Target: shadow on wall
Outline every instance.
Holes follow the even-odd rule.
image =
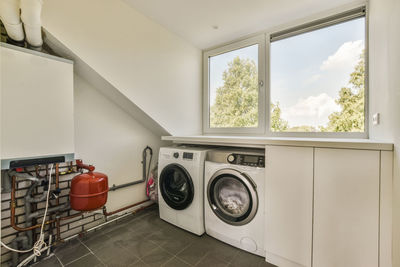
[[[100,93],[92,86],[78,75],[74,75],[74,86],[75,94],[74,98],[75,126],[75,137],[76,157],[85,159],[85,161],[95,165],[98,170],[107,174],[109,178],[109,184],[121,184],[142,179],[142,164],[141,166],[143,148],[147,145],[153,148],[153,164],[152,169],[158,158],[158,153],[160,146],[169,144],[160,140],[161,136],[153,133],[138,122],[127,113]],[[125,188],[114,192],[110,191],[107,207],[111,210],[117,209],[122,206],[138,202],[145,199],[145,185],[143,183],[130,187]]]

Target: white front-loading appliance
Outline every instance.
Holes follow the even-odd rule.
[[[218,150],[209,151],[205,163],[205,207],[205,223],[206,233],[211,236],[224,242],[236,247],[261,256],[265,256],[264,245],[264,214],[265,154],[264,150],[254,149],[248,149],[244,150],[240,149],[231,150],[223,149],[216,149]]]
[[[160,148],[158,165],[159,171],[159,180],[158,184],[159,200],[159,206],[160,218],[168,222],[197,235],[201,235],[205,232],[204,223],[204,201],[203,197],[204,177],[204,165],[207,149],[199,147],[188,147],[183,146],[179,147],[164,147]]]

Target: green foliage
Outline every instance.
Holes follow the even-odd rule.
[[[3,25],[2,21],[0,21],[0,42],[7,42],[7,33],[5,29],[4,24]]]
[[[341,107],[341,111],[332,113],[329,117],[329,122],[327,127],[321,127],[321,131],[326,132],[364,132],[364,91],[365,71],[364,52],[360,55],[360,59],[354,70],[350,75],[350,79],[349,81],[350,87],[343,87],[339,93],[339,98],[335,102]]]
[[[289,126],[287,121],[281,118],[281,110],[279,104],[279,102],[275,103],[277,104],[271,103],[271,121],[270,119],[271,125],[271,131],[278,132],[285,131],[287,130]]]
[[[232,62],[228,63],[228,68],[223,74],[223,78],[224,84],[216,90],[216,97],[214,105],[210,109],[210,127],[257,127],[258,123],[258,81],[257,68],[254,61],[247,59],[243,59],[236,57]],[[306,125],[300,126],[290,127],[287,121],[281,118],[281,109],[278,102],[272,103],[270,108],[271,112],[271,131],[278,132],[315,132],[319,131],[326,132],[360,132],[364,131],[364,83],[365,73],[364,52],[360,55],[360,59],[355,67],[354,71],[350,74],[349,87],[342,87],[339,93],[339,98],[334,101],[341,107],[341,111],[332,113],[329,117],[329,121],[327,127],[318,126],[318,128]]]
[[[216,97],[214,105],[210,108],[210,127],[257,127],[258,123],[258,81],[257,68],[255,62],[252,60],[236,57],[228,65],[228,69],[223,74],[224,85],[216,89]]]
[[[313,126],[305,125],[301,125],[303,126],[297,126],[291,127],[286,130],[286,132],[317,132],[317,128],[316,128]]]

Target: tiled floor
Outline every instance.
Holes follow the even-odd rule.
[[[143,266],[170,266],[174,267],[185,266],[260,266],[273,267],[273,265],[266,263],[263,258],[240,250],[205,235],[201,237],[194,235],[165,222],[159,218],[158,209],[154,206],[135,215],[125,217],[124,219],[93,232],[82,238],[73,239],[55,249],[54,255],[37,263],[34,267],[61,266]]]

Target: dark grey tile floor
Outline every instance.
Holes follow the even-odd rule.
[[[186,266],[258,266],[274,267],[265,262],[264,258],[242,251],[210,237],[205,234],[199,237],[174,226],[160,219],[157,205],[133,215],[128,216],[123,219],[88,234],[82,238],[75,238],[57,247],[54,251],[54,255],[34,265],[35,267],[60,266],[94,266],[169,266],[173,267]]]

